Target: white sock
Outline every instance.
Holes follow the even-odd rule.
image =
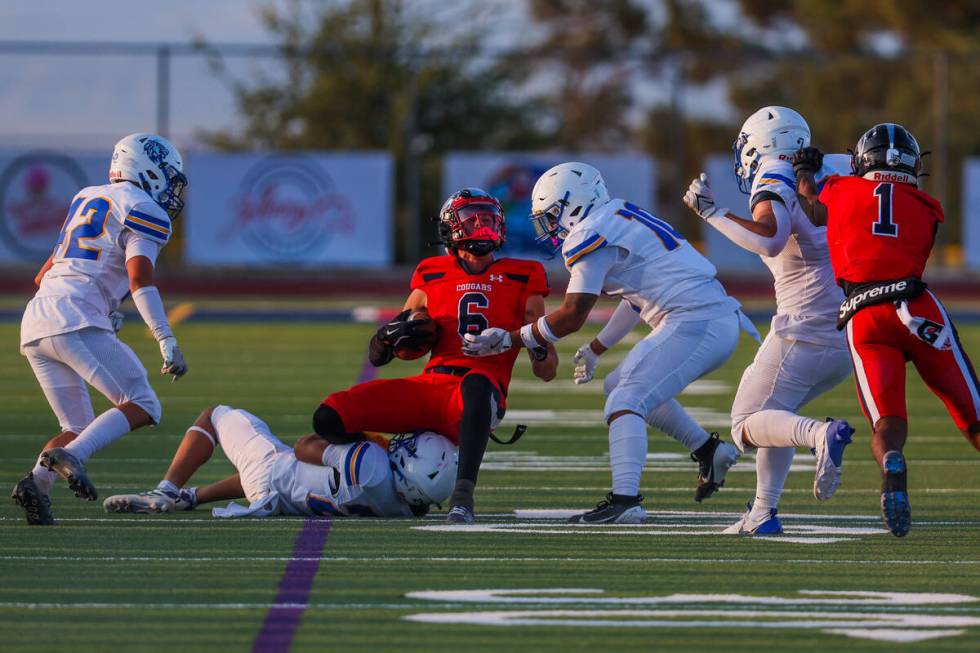
[[[826,423],[807,417],[803,417],[789,411],[769,409],[757,412],[747,417],[743,423],[743,434],[757,447],[783,447],[816,448],[818,438],[824,437]]]
[[[36,463],[32,471],[35,483],[40,491],[48,495],[58,476],[56,473],[43,467],[38,463]]]
[[[639,494],[640,477],[645,463],[647,450],[647,440],[646,423],[639,415],[628,413],[613,420],[609,427],[610,460],[612,472],[612,490],[614,494],[630,496],[635,496]]]
[[[777,508],[785,482],[788,476],[795,452],[794,447],[777,448],[771,447],[757,450],[756,461],[757,487],[752,512],[754,516],[768,516],[770,509]]]
[[[97,417],[79,434],[77,438],[64,447],[68,451],[77,457],[83,463],[97,451],[112,443],[131,431],[131,427],[127,418],[118,408],[111,408]]]
[[[646,422],[651,426],[662,431],[679,442],[691,452],[695,451],[708,441],[709,435],[686,411],[676,400],[671,399],[649,413],[646,418]]]
[[[162,480],[157,486],[157,489],[172,494],[176,493],[180,490],[176,485],[171,482],[166,480]]]

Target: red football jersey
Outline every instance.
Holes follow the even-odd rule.
[[[479,333],[490,327],[504,328],[510,331],[520,328],[524,323],[527,298],[532,295],[548,296],[549,286],[544,267],[537,261],[506,258],[496,260],[481,273],[473,274],[466,271],[454,255],[445,255],[425,259],[419,263],[412,278],[411,289],[420,289],[426,293],[428,313],[438,324],[438,339],[433,347],[427,367],[438,366],[456,366],[481,371],[498,382],[505,394],[519,349],[515,348],[498,355],[485,357],[470,357],[462,353],[462,335],[466,333]]]
[[[856,283],[893,280],[909,277],[921,277],[932,248],[938,224],[944,220],[943,208],[937,200],[907,183],[874,180],[851,176],[840,176],[829,178],[820,194],[820,200],[828,209],[827,239],[832,266],[838,283],[845,281]]]

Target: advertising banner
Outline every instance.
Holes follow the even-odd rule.
[[[980,269],[980,158],[965,159],[963,166],[963,183],[962,242],[966,266],[972,269]]]
[[[78,153],[64,154],[51,151],[38,150],[34,151],[0,151],[0,264],[19,265],[39,267],[53,250],[73,196],[84,186],[108,183],[109,153]]]
[[[384,267],[393,261],[393,163],[387,152],[314,152],[281,154],[243,154],[195,153],[188,159],[188,203],[186,221],[185,251],[187,263],[205,266],[229,266]]]
[[[645,154],[633,153],[616,155],[577,153],[465,152],[452,152],[444,156],[443,179],[443,196],[447,197],[457,190],[466,187],[477,187],[488,191],[502,203],[507,220],[507,243],[503,250],[506,255],[539,257],[544,252],[535,245],[531,226],[528,217],[530,213],[530,193],[539,176],[552,166],[565,161],[582,161],[600,169],[612,197],[621,197],[655,212],[656,171],[653,159]]]

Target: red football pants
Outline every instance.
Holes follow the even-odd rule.
[[[971,362],[961,345],[952,322],[939,300],[928,290],[908,303],[911,315],[929,320],[952,330],[952,337],[947,348],[940,350],[913,333],[900,319],[892,302],[878,304],[859,310],[847,324],[846,331],[856,378],[857,392],[864,414],[873,427],[881,417],[894,416],[907,420],[905,384],[906,362],[911,361],[921,377],[934,394],[942,400],[957,426],[962,429],[980,419],[980,385]]]
[[[334,393],[327,397],[322,403],[332,408],[339,414],[347,432],[376,431],[386,433],[409,433],[420,430],[431,430],[458,445],[460,424],[463,408],[463,401],[460,386],[465,377],[436,373],[429,373],[406,378],[375,380],[356,385],[347,390]]]

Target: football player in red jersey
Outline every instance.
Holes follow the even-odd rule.
[[[945,308],[921,279],[938,227],[945,217],[940,202],[916,188],[921,166],[920,148],[912,135],[900,125],[886,123],[874,126],[859,140],[852,157],[853,176],[829,178],[818,197],[812,174],[822,155],[810,147],[793,156],[800,192],[815,224],[825,224],[834,274],[847,296],[839,312],[838,328],[845,329],[855,371],[857,391],[863,412],[873,426],[872,451],[882,470],[881,512],[893,535],[904,536],[912,525],[906,480],[906,464],[902,451],[908,432],[905,396],[905,363],[911,360],[925,383],[941,399],[964,437],[980,451],[980,383]]]
[[[334,445],[364,439],[364,431],[399,433],[425,429],[439,433],[458,445],[458,470],[447,519],[450,523],[471,523],[474,519],[474,488],[490,433],[503,416],[507,391],[518,350],[497,357],[474,359],[462,354],[462,335],[494,327],[514,330],[543,316],[549,287],[544,268],[538,261],[494,257],[505,240],[504,214],[498,201],[481,189],[467,188],[452,195],[443,205],[439,220],[440,237],[447,254],[424,259],[418,264],[411,281],[411,292],[400,315],[377,331],[370,343],[370,363],[379,367],[394,359],[394,344],[401,338],[412,338],[416,321],[407,319],[412,312],[425,309],[438,326],[437,338],[422,374],[413,377],[370,381],[328,396],[314,414],[314,431]],[[555,376],[558,360],[551,345],[531,352],[533,374],[548,382]]]

